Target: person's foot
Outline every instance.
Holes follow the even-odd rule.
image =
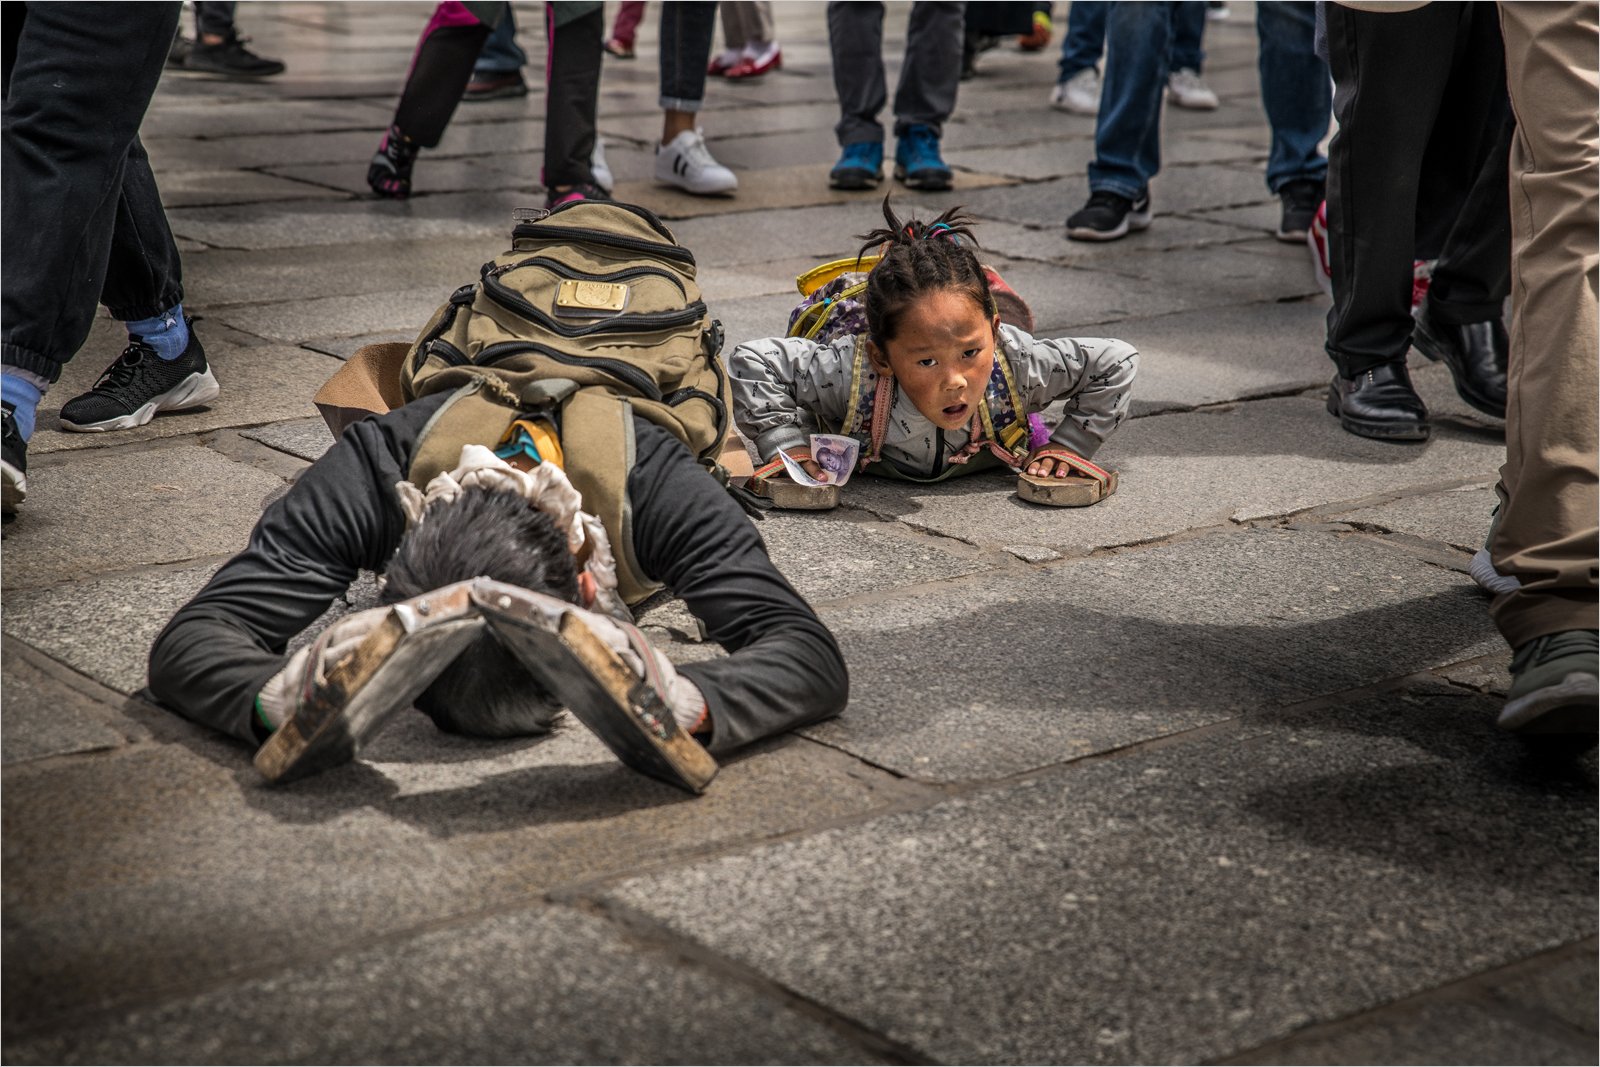
[[[883,147],[881,142],[869,141],[849,144],[844,147],[840,158],[829,172],[829,183],[831,188],[849,190],[875,188],[882,180]]]
[[[604,156],[604,142],[600,137],[596,136],[591,157],[591,171],[595,184],[609,197],[614,188],[614,177]]]
[[[730,79],[742,79],[759,77],[782,66],[782,50],[776,42],[769,42],[763,45],[753,45],[747,46],[739,61],[727,71],[726,77]]]
[[[1288,181],[1278,191],[1281,207],[1280,222],[1276,237],[1280,241],[1297,244],[1306,242],[1308,232],[1325,200],[1325,184],[1321,181],[1309,179]]]
[[[940,155],[940,138],[931,127],[924,125],[910,126],[897,141],[894,172],[895,178],[911,188],[929,191],[949,190],[952,185],[953,174]]]
[[[615,38],[610,38],[604,42],[603,47],[604,51],[615,58],[630,60],[634,59],[636,55],[633,41],[625,41]]]
[[[1305,235],[1305,240],[1311,255],[1315,280],[1324,294],[1332,299],[1333,293],[1330,253],[1327,230],[1326,201],[1319,204]]]
[[[707,75],[711,77],[725,77],[742,59],[744,54],[741,49],[729,48],[712,57],[708,63]]]
[[[1404,360],[1399,360],[1379,365],[1353,378],[1335,376],[1330,385],[1326,409],[1339,418],[1342,428],[1355,435],[1381,440],[1400,441],[1425,441],[1430,433],[1426,407],[1412,386]]]
[[[193,43],[190,39],[186,38],[179,32],[175,36],[169,50],[165,66],[170,69],[183,69],[188,55]]]
[[[1052,37],[1053,27],[1050,12],[1042,10],[1034,10],[1032,28],[1029,33],[1019,36],[1017,43],[1020,50],[1024,52],[1037,52],[1047,47]]]
[[[1506,411],[1509,341],[1505,327],[1499,316],[1484,322],[1464,324],[1448,324],[1437,321],[1431,300],[1424,299],[1416,314],[1411,344],[1431,360],[1444,362],[1450,370],[1458,395],[1475,409],[1501,419],[1505,418]]]
[[[8,515],[14,514],[26,495],[26,442],[22,439],[10,407],[0,408],[0,513]]]
[[[1597,702],[1600,698],[1600,669],[1596,669],[1600,654],[1596,630],[1569,630],[1541,636],[1516,648],[1511,665],[1512,682],[1506,703],[1495,724],[1501,729],[1528,734],[1597,734]]]
[[[505,72],[487,72],[480,74],[475,71],[461,97],[464,102],[473,102],[527,96],[528,88],[519,69]]]
[[[715,160],[706,146],[702,131],[694,129],[682,132],[666,145],[657,145],[654,171],[656,180],[674,185],[696,195],[713,195],[735,192],[739,182],[732,171]]]
[[[1229,5],[1223,0],[1208,0],[1206,16],[1208,21],[1224,21],[1230,18]]]
[[[1098,71],[1091,67],[1079,71],[1070,78],[1055,85],[1050,94],[1050,104],[1053,108],[1073,113],[1093,116],[1098,114],[1101,91],[1101,80]]]
[[[396,199],[405,199],[410,195],[412,172],[419,149],[412,140],[402,134],[397,126],[391,126],[370,163],[367,178],[368,185],[378,196]]]
[[[1121,238],[1132,231],[1141,231],[1149,227],[1153,217],[1148,192],[1136,201],[1109,191],[1093,191],[1085,207],[1074,213],[1066,221],[1067,235],[1070,239],[1088,241],[1109,241]]]
[[[184,69],[235,77],[264,77],[282,73],[286,68],[282,61],[261,56],[245,47],[246,38],[242,38],[231,29],[221,42],[209,45],[202,39],[195,40],[190,46],[184,61]]]
[[[121,355],[102,375],[91,390],[72,399],[63,406],[60,417],[63,429],[78,432],[100,432],[132,428],[148,423],[159,411],[177,411],[200,406],[216,398],[221,390],[208,365],[191,321],[188,345],[178,358],[163,361],[151,346],[134,336]]]
[[[607,191],[596,184],[581,183],[552,190],[547,193],[546,209],[554,209],[570,203],[586,200],[594,200],[607,201],[611,199]]]
[[[1167,85],[1167,98],[1176,105],[1187,109],[1202,110],[1215,110],[1219,105],[1219,100],[1215,92],[1205,84],[1198,72],[1190,68],[1183,68],[1169,75]]]

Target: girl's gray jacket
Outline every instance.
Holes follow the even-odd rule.
[[[728,357],[736,423],[743,435],[754,443],[764,463],[781,450],[807,446],[811,432],[837,432],[854,400],[851,390],[856,338],[848,334],[825,344],[801,338],[784,337],[756,340],[737,346]],[[1055,401],[1065,400],[1065,412],[1050,441],[1089,459],[1127,414],[1131,384],[1137,371],[1138,352],[1124,341],[1101,338],[1037,339],[1011,325],[1000,326],[999,353],[1009,362],[1026,414],[1040,412]],[[931,470],[969,442],[967,430],[938,432],[934,424],[918,412],[902,392],[897,392],[882,450],[883,457],[905,470]]]

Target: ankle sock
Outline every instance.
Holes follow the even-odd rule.
[[[45,388],[41,380],[27,372],[7,366],[0,375],[0,399],[7,407],[11,408],[18,432],[24,441],[31,439],[36,419],[36,410]]]
[[[189,331],[181,302],[172,308],[152,318],[124,323],[131,338],[137,339],[151,346],[162,360],[169,361],[181,356],[189,344]]]

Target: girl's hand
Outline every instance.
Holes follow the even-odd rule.
[[[1074,473],[1070,465],[1054,456],[1048,456],[1040,457],[1037,453],[1043,449],[1034,451],[1025,468],[1025,473],[1032,476],[1047,477],[1051,476],[1064,478]]]
[[[804,471],[814,479],[823,482],[831,482],[833,478],[832,474],[824,469],[812,459],[808,449],[788,449],[787,453],[791,458],[797,461]]]

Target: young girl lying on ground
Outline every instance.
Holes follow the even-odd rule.
[[[780,506],[824,509],[837,502],[837,485],[805,487],[785,477],[781,450],[819,481],[835,481],[809,454],[811,433],[842,434],[860,441],[862,471],[893,478],[928,482],[1003,464],[1019,472],[1018,496],[1040,503],[1072,506],[1095,503],[1115,489],[1115,477],[1089,460],[1124,417],[1139,355],[1124,341],[1095,338],[1036,339],[1019,327],[1002,323],[995,296],[1021,304],[998,277],[981,266],[971,247],[970,219],[953,208],[931,223],[898,219],[885,198],[887,227],[863,236],[863,252],[881,245],[880,255],[829,265],[802,278],[802,289],[821,272],[835,275],[808,295],[791,320],[790,335],[740,344],[729,356],[736,423],[762,457],[751,486]],[[1065,415],[1052,432],[1037,415],[1057,400],[1065,402]]]

